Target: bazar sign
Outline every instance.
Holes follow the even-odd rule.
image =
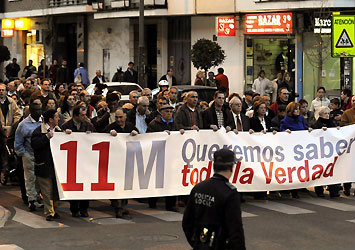
[[[293,31],[293,22],[292,13],[266,13],[264,14],[247,14],[245,17],[245,33],[248,34],[291,34]]]
[[[217,17],[217,35],[220,36],[235,36],[236,32],[236,21],[235,17]]]
[[[341,15],[333,15],[332,22],[332,57],[355,57],[355,49],[354,45],[355,39],[355,16]]]
[[[51,140],[51,148],[55,165],[56,176],[60,197],[65,200],[76,199],[118,199],[180,195],[187,195],[193,186],[200,182],[209,178],[213,175],[213,154],[217,149],[228,148],[234,152],[237,162],[230,180],[240,191],[265,191],[282,190],[303,188],[355,181],[354,160],[355,125],[335,129],[307,131],[295,131],[290,134],[282,132],[275,135],[258,133],[251,135],[246,132],[236,134],[232,132],[227,133],[223,128],[216,132],[210,130],[192,131],[187,131],[182,135],[178,132],[171,132],[170,136],[166,132],[144,134],[132,137],[128,134],[118,134],[115,138],[109,134],[99,134],[73,133],[69,135],[57,132]]]

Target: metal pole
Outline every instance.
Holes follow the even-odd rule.
[[[139,48],[138,67],[138,84],[145,88],[147,85],[144,78],[144,60],[145,62],[144,48],[145,44],[144,39],[144,0],[140,0],[139,9]]]

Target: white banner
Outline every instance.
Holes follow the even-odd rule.
[[[268,191],[293,189],[355,181],[354,160],[355,125],[340,128],[340,130],[333,128],[326,131],[321,130],[307,131],[297,131],[290,134],[284,132],[275,134],[269,133],[265,134],[257,133],[251,135],[245,132],[237,134],[232,132],[226,133],[224,129],[214,132],[210,130],[194,131],[187,131],[182,135],[178,132],[173,132],[169,135],[164,132],[139,135],[134,137],[127,134],[120,134],[116,137],[106,134],[99,134],[73,133],[69,135],[57,132],[51,140],[51,147],[54,160],[60,198],[65,200],[76,199],[115,199],[164,196],[189,194],[192,187],[197,183],[213,176],[213,153],[220,148],[226,147],[234,151],[238,162],[230,181],[236,186],[239,191]]]

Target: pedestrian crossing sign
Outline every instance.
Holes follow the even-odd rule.
[[[332,57],[355,57],[355,49],[354,45],[355,39],[355,16],[345,15],[333,15],[332,22]]]

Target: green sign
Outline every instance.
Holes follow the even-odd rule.
[[[341,15],[333,15],[332,22],[332,57],[355,57],[355,16]]]

